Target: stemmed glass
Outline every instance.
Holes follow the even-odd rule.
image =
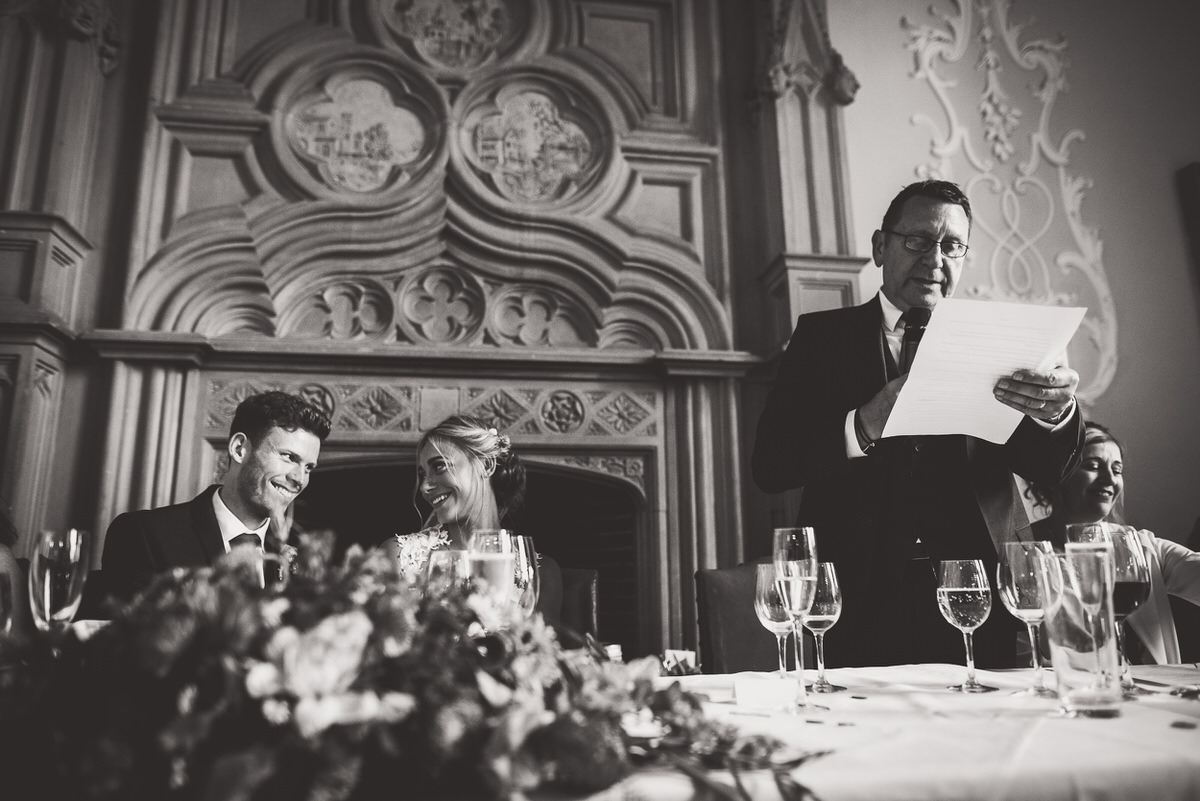
[[[802,617],[812,605],[815,589],[818,564],[814,529],[810,527],[776,528],[773,533],[773,559],[780,593],[791,617],[796,646],[796,663],[798,680],[797,697],[797,707],[808,706],[803,674]]]
[[[845,690],[844,686],[834,685],[827,681],[825,676],[824,635],[839,619],[842,606],[842,597],[835,567],[831,562],[820,562],[818,568],[814,597],[810,609],[802,617],[803,625],[813,632],[816,647],[817,671],[817,678],[811,689],[818,693],[827,693]]]
[[[87,532],[79,529],[71,528],[63,530],[43,530],[36,537],[30,562],[29,593],[34,622],[39,630],[61,633],[68,628],[80,604],[89,566],[91,540]]]
[[[3,572],[0,576],[0,635],[7,634],[11,629],[15,612],[13,590],[10,576]]]
[[[531,616],[535,610],[540,592],[540,578],[537,557],[532,538],[528,536],[512,535],[515,559],[514,574],[514,583],[517,594],[517,603],[525,617]]]
[[[1044,616],[1041,588],[1037,580],[1041,557],[1054,553],[1049,541],[1008,542],[997,566],[997,585],[1002,602],[1011,614],[1026,625],[1032,652],[1033,685],[1015,694],[1048,697],[1056,697],[1057,693],[1044,685],[1044,672],[1041,665],[1039,641],[1039,629]]]
[[[968,560],[944,560],[939,564],[937,594],[939,608],[945,620],[963,632],[966,655],[967,678],[962,684],[949,687],[949,689],[966,693],[979,693],[993,691],[998,688],[977,683],[975,673],[972,634],[989,616],[991,605],[991,593],[986,571],[981,560]]]
[[[1144,692],[1134,684],[1125,645],[1127,633],[1125,619],[1148,599],[1150,590],[1149,563],[1141,540],[1136,530],[1128,526],[1109,524],[1107,529],[1113,548],[1113,560],[1115,571],[1113,606],[1116,629],[1122,691],[1125,698],[1132,698]]]
[[[479,530],[470,537],[468,544],[468,558],[472,583],[476,590],[498,614],[503,612],[506,606],[516,600],[514,577],[515,554],[511,535],[507,530],[499,529]]]
[[[470,565],[467,551],[454,549],[432,550],[426,565],[424,591],[428,597],[439,598],[454,588],[463,586],[470,580]]]
[[[793,630],[792,618],[776,578],[776,572],[774,563],[756,564],[756,575],[754,608],[759,621],[768,631],[775,635],[777,642],[780,675],[781,679],[786,676],[786,646],[788,634]]]

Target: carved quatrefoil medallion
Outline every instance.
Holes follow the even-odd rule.
[[[471,340],[482,325],[486,301],[484,289],[467,273],[447,267],[437,267],[423,272],[404,284],[400,290],[401,326],[413,342],[427,342],[433,344],[462,344]]]

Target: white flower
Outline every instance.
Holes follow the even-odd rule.
[[[262,708],[263,718],[273,725],[280,726],[285,725],[291,718],[291,713],[290,708],[287,702],[277,698],[269,698],[263,701]]]
[[[246,672],[245,682],[247,691],[251,697],[258,698],[274,695],[283,689],[282,676],[275,664],[264,662],[254,662]]]
[[[278,653],[277,661],[282,672],[284,689],[301,699],[346,692],[357,676],[365,646],[372,630],[372,622],[362,610],[354,610],[325,618],[310,630],[296,636],[284,633],[289,629],[281,629],[268,645],[268,653]]]
[[[405,718],[415,705],[413,697],[403,693],[388,693],[382,698],[373,692],[328,695],[317,698],[303,698],[297,703],[294,718],[301,735],[307,738],[315,736],[331,726],[377,721],[395,722]]]

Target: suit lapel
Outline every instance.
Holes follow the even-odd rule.
[[[854,318],[847,318],[850,323],[846,341],[847,355],[845,364],[865,366],[854,374],[852,391],[853,397],[862,398],[858,405],[867,401],[889,381],[882,332],[882,311],[877,294],[871,301],[853,308]]]
[[[225,547],[213,506],[213,496],[220,485],[212,485],[189,504],[189,516],[192,527],[192,535],[203,552],[207,561],[210,565],[226,552]]]

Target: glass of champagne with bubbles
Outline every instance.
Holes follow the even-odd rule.
[[[939,564],[937,598],[940,612],[947,621],[963,632],[966,655],[967,678],[961,685],[952,685],[949,689],[966,693],[979,693],[993,691],[998,688],[981,684],[976,681],[975,673],[972,634],[989,616],[991,605],[991,592],[986,571],[980,559],[964,560],[944,560]]]
[[[761,624],[776,637],[780,675],[781,680],[786,676],[786,645],[788,636],[793,630],[792,618],[776,577],[775,567],[773,563],[756,564],[755,600],[754,605],[756,615]]]
[[[1044,617],[1042,592],[1038,580],[1041,558],[1054,552],[1049,541],[1007,542],[997,566],[997,584],[1002,603],[1013,616],[1026,625],[1031,648],[1032,667],[1034,674],[1032,687],[1016,693],[1044,697],[1057,697],[1057,692],[1045,686],[1039,643],[1039,630]]]
[[[842,597],[835,567],[832,562],[820,562],[818,568],[813,601],[808,611],[802,617],[803,625],[814,634],[817,665],[817,678],[812,687],[813,692],[827,693],[845,690],[845,687],[830,683],[825,676],[824,635],[839,619],[842,606]]]
[[[818,563],[814,529],[810,527],[789,528],[775,528],[773,534],[773,556],[777,582],[791,618],[796,647],[796,663],[798,680],[797,695],[797,707],[808,706],[803,672],[802,619],[812,605],[815,592]]]

